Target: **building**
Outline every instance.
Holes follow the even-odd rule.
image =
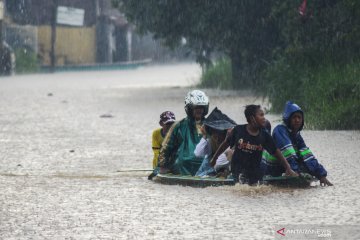
[[[116,9],[112,8],[110,0],[5,0],[6,10],[5,39],[12,48],[25,48],[34,51],[37,55],[41,65],[45,66],[51,64],[52,44],[52,27],[55,27],[55,33],[56,37],[54,42],[55,62],[57,66],[68,65],[85,65],[97,63],[111,63],[121,61],[131,61],[131,39],[132,31],[130,26],[123,15]]]

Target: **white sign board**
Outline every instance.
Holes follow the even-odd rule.
[[[59,6],[57,9],[57,23],[60,24],[75,26],[83,26],[84,24],[84,18],[85,10],[83,9],[73,8],[69,7]]]
[[[0,20],[4,19],[3,18],[4,12],[4,5],[2,1],[0,1]]]

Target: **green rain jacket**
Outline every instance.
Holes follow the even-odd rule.
[[[202,162],[202,158],[197,158],[194,154],[195,146],[200,142],[202,135],[197,133],[196,124],[194,120],[187,117],[178,122],[172,126],[164,140],[160,153],[159,158],[159,166],[167,168],[171,170],[174,174],[189,175],[195,175],[200,166]]]

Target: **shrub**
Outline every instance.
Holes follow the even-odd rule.
[[[304,64],[297,64],[290,61],[280,60],[265,71],[264,77],[267,82],[264,89],[270,100],[273,112],[279,112],[283,111],[284,105],[287,100],[292,100],[301,106],[305,112],[306,124],[309,128],[326,129],[360,129],[360,71],[358,70],[360,66],[360,62],[343,64],[339,65],[331,63],[322,63],[316,66],[312,66]]]
[[[30,50],[26,48],[19,48],[15,50],[15,59],[16,57],[15,72],[18,73],[33,73],[38,71],[39,69],[39,65],[37,57],[34,51]]]
[[[200,87],[209,88],[231,89],[233,87],[232,84],[232,77],[231,64],[229,59],[224,58],[219,60],[212,66],[203,72],[200,83]]]

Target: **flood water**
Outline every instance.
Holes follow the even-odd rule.
[[[198,81],[201,71],[196,64],[141,67],[136,70],[43,74],[0,78],[0,239],[274,239],[277,229],[292,224],[334,226],[341,230],[340,236],[326,239],[360,239],[350,234],[343,235],[347,226],[360,228],[360,189],[358,185],[360,168],[360,131],[304,131],[302,136],[329,173],[328,177],[335,187],[315,187],[304,189],[292,189],[267,186],[253,187],[243,186],[198,188],[163,185],[146,180],[148,172],[117,172],[117,170],[140,169],[150,169],[152,165],[151,132],[158,127],[159,114],[166,110],[174,111],[178,119],[184,118],[184,96]],[[216,106],[237,122],[244,123],[243,111],[246,104],[255,103],[268,104],[261,99],[244,92],[212,90],[203,90],[210,96],[210,110]],[[280,115],[268,115],[273,127],[279,123]]]

